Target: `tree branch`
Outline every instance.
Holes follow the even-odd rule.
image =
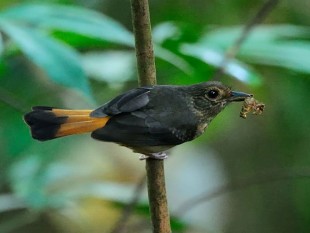
[[[169,211],[167,201],[165,183],[164,164],[163,160],[147,159],[146,164],[147,177],[148,185],[148,191],[150,210],[151,217],[153,228],[153,233],[171,233]]]
[[[131,0],[132,16],[136,50],[137,62],[139,77],[139,86],[156,85],[156,74],[154,54],[153,50],[151,28],[149,10],[148,0]],[[146,162],[147,184],[149,200],[151,220],[153,229],[153,233],[171,233],[169,213],[166,194],[164,170],[164,161],[162,160],[147,159]]]
[[[131,0],[132,14],[133,27],[135,38],[135,44],[138,69],[139,77],[139,86],[145,86],[156,85],[156,74],[154,54],[152,40],[151,28],[149,10],[148,0]]]

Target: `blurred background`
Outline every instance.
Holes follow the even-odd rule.
[[[150,232],[146,190],[142,190],[138,203],[121,231],[114,230],[121,226],[117,223],[125,207],[133,199],[135,188],[145,173],[145,162],[138,160],[138,155],[125,148],[112,144],[92,140],[89,135],[74,136],[41,143],[32,139],[22,117],[32,106],[43,105],[77,109],[94,108],[123,92],[138,85],[131,23],[130,2],[121,0],[55,0],[35,1],[1,0],[0,7],[0,233],[44,232],[49,233]],[[220,80],[234,89],[255,94],[255,98],[267,104],[263,116],[250,116],[245,120],[239,117],[241,102],[228,107],[212,123],[205,134],[196,140],[179,146],[170,151],[170,157],[165,161],[168,198],[172,219],[173,232],[214,233],[260,233],[295,233],[310,232],[310,105],[310,2],[302,0],[281,1],[266,18],[263,24],[255,28],[242,46],[235,59],[230,62]],[[226,51],[239,36],[242,28],[256,13],[265,1],[175,0],[157,1],[150,1],[150,7],[155,47],[158,84],[190,84],[210,80],[221,63]]]

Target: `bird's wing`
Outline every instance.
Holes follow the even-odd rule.
[[[171,103],[166,101],[172,98],[176,98],[179,102],[179,97],[172,94],[170,89],[162,89],[159,91],[151,91],[152,87],[143,88],[145,87],[131,90],[117,97],[106,104],[95,110],[90,115],[94,117],[100,117],[111,116],[111,117],[105,126],[92,132],[92,137],[99,140],[115,142],[131,147],[143,147],[169,145],[176,145],[192,139],[194,136],[195,130],[193,126],[188,124],[188,119],[184,119],[185,123],[181,120],[173,120],[176,118],[178,119],[184,117],[184,109],[180,109],[183,111],[167,111]]]
[[[169,128],[163,126],[160,122],[156,121],[156,124],[149,124],[150,117],[147,116],[143,117],[142,115],[138,116],[131,113],[124,113],[119,115],[112,117],[105,126],[92,132],[92,137],[101,140],[105,141],[116,142],[127,146],[138,147],[154,146],[163,145],[176,145],[185,142],[174,135]]]
[[[141,87],[139,88],[133,89],[123,94],[118,96],[109,102],[100,107],[93,111],[90,115],[93,117],[101,117],[112,116],[117,115],[121,113],[125,113],[132,112],[141,108],[145,106],[149,103],[149,93],[152,88],[153,87]]]

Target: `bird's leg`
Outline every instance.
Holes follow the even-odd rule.
[[[168,157],[168,155],[164,152],[159,152],[157,153],[153,153],[149,155],[149,158],[161,160],[167,159]]]
[[[150,158],[151,159],[163,160],[168,158],[168,156],[166,152],[156,152],[158,153],[142,154],[139,156],[139,160],[145,160]]]
[[[142,154],[139,156],[139,160],[147,160],[145,159],[149,158],[149,156],[144,154]]]

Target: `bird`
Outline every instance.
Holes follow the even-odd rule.
[[[135,152],[141,154],[140,159],[165,159],[168,157],[166,151],[173,147],[196,138],[204,132],[214,118],[228,105],[233,102],[243,101],[253,95],[237,91],[232,91],[231,88],[217,81],[209,81],[191,85],[159,85],[139,87],[128,91],[116,97],[110,101],[93,110],[80,110],[64,109],[45,106],[38,106],[32,107],[32,111],[24,115],[25,122],[29,125],[32,137],[40,141],[45,141],[70,135],[85,133],[91,133],[91,137],[98,140],[108,142],[113,142],[131,149]]]

